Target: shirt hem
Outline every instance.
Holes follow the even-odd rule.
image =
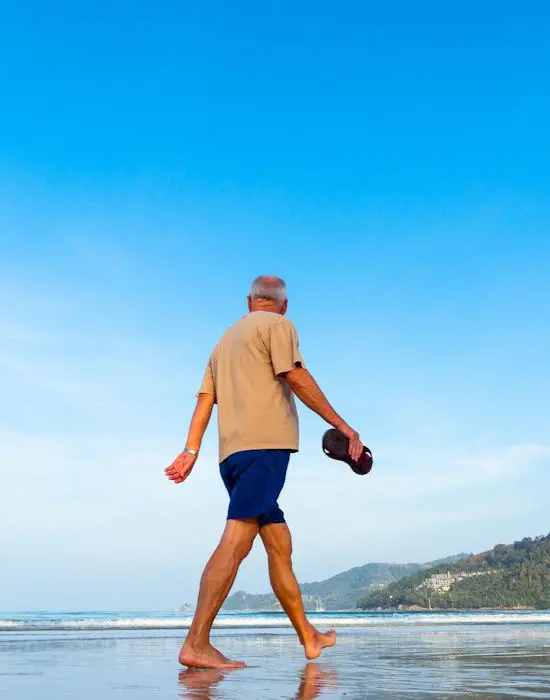
[[[231,449],[219,455],[219,462],[220,464],[234,454],[242,451],[267,449],[284,450],[288,450],[294,453],[298,452],[299,448],[296,444],[290,445],[286,443],[268,444],[264,443],[253,443],[242,445],[235,449]]]

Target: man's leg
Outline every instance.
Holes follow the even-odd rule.
[[[208,562],[201,578],[198,600],[193,621],[179,655],[180,663],[187,666],[211,668],[232,668],[246,665],[244,663],[232,661],[215,649],[210,643],[210,631],[215,618],[230,591],[241,563],[250,551],[259,528],[256,518],[247,520],[228,520],[221,541]]]
[[[268,557],[270,579],[274,592],[297,632],[300,641],[304,646],[307,659],[318,658],[323,648],[334,645],[336,640],[336,632],[332,630],[325,634],[318,632],[308,620],[305,614],[300,589],[292,569],[292,543],[290,531],[286,523],[271,523],[262,527],[260,532]]]

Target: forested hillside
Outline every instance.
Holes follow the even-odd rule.
[[[532,539],[526,538],[509,545],[499,544],[491,550],[448,565],[439,565],[403,578],[369,594],[359,601],[359,607],[366,609],[410,607],[415,606],[436,609],[461,608],[511,608],[515,607],[550,608],[550,534]]]

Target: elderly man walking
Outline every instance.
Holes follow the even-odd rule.
[[[336,644],[335,630],[322,633],[315,629],[305,615],[300,589],[292,569],[291,554],[292,550],[291,535],[278,502],[285,480],[290,455],[298,450],[298,421],[294,394],[309,408],[348,437],[350,455],[356,461],[362,453],[363,447],[358,434],[334,410],[307,369],[300,353],[297,333],[293,325],[285,316],[287,305],[286,285],[281,278],[262,275],[253,282],[248,300],[249,313],[234,324],[222,337],[214,349],[208,363],[190,426],[185,449],[165,471],[168,478],[177,484],[185,481],[194,467],[214,405],[218,407],[220,473],[230,497],[226,526],[220,542],[209,561],[202,576],[195,614],[178,659],[185,666],[212,668],[235,668],[246,664],[228,659],[210,644],[211,627],[234,582],[240,565],[251,550],[255,538],[259,533],[267,552],[270,580],[275,594],[294,627],[308,659],[318,658],[323,648]]]

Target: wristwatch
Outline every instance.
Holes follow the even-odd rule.
[[[188,448],[184,448],[183,453],[191,454],[192,455],[196,457],[198,457],[198,451]]]

